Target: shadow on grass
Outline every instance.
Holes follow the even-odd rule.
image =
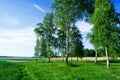
[[[110,66],[120,66],[120,60],[114,59],[110,59],[109,62],[110,62]],[[98,65],[106,65],[106,60],[101,60],[103,61],[97,61],[96,65],[97,64]]]
[[[120,60],[114,59],[112,60],[110,60],[111,66],[120,66]]]
[[[111,58],[110,63],[120,63],[120,60],[114,59],[112,59]]]
[[[120,60],[116,59],[110,59],[110,61],[109,59],[110,63],[120,63]],[[106,60],[102,60],[100,61],[96,61],[101,63],[106,62]]]
[[[67,65],[71,67],[79,67],[81,65],[73,63],[68,63]]]

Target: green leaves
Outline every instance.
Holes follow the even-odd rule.
[[[45,38],[41,37],[40,42],[40,46],[39,44],[40,48],[40,56],[48,57],[47,56],[47,46]]]
[[[39,39],[40,44],[37,43],[35,44],[40,46],[39,50],[41,50],[38,52],[42,55],[40,56],[44,56],[47,57],[45,56],[49,57],[48,54],[51,54],[48,49],[50,49],[50,48],[53,44],[53,39],[54,41],[53,34],[55,33],[56,27],[54,25],[54,19],[53,21],[54,17],[53,13],[47,13],[43,20],[43,23],[39,23],[37,24],[38,28],[35,28],[34,32],[35,31],[37,35],[37,36],[40,40]]]
[[[119,46],[115,45],[115,42],[118,41],[118,37],[116,36],[120,33],[116,31],[117,28],[116,27],[119,22],[119,19],[116,12],[115,11],[113,6],[110,2],[109,0],[95,0],[95,6],[94,4],[95,9],[93,15],[90,20],[90,22],[94,24],[94,26],[92,30],[92,33],[87,35],[89,36],[91,43],[95,46],[93,47],[100,48],[98,47],[103,48],[107,46],[109,49],[109,54],[110,52],[115,50],[116,49],[114,48]]]
[[[34,50],[34,55],[37,57],[39,57],[40,53],[39,49],[40,51],[40,41],[37,37],[36,44]]]
[[[71,34],[70,32],[71,36],[70,40],[71,44],[71,53],[69,54],[74,53],[74,55],[72,56],[83,57],[84,54],[83,53],[84,45],[83,47],[82,40],[82,36],[78,28],[74,25],[71,29]]]
[[[52,6],[53,10],[54,8],[55,15],[54,19],[56,24],[64,33],[65,35],[66,33],[66,48],[67,48],[66,52],[67,57],[68,55],[70,52],[70,33],[72,33],[72,32],[71,30],[75,23],[80,19],[83,19],[86,15],[87,19],[89,15],[90,16],[89,14],[92,14],[93,10],[93,4],[94,4],[93,0],[55,0]],[[71,39],[75,38],[80,44],[82,47],[81,42],[81,36],[78,30],[77,29],[74,35],[73,33],[74,37]],[[67,59],[67,58],[66,56],[66,61]]]

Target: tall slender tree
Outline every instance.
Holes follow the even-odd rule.
[[[42,36],[40,39],[40,45],[39,43],[40,49],[40,56],[43,57],[47,57],[47,46],[46,41]]]
[[[90,39],[90,43],[92,43],[95,50],[95,58],[94,62],[96,65],[98,52],[99,46],[99,45],[97,37],[94,36],[99,34],[88,33],[86,37],[88,39]]]
[[[36,62],[38,62],[38,58],[40,54],[40,42],[38,38],[37,37],[36,44],[34,50],[34,54],[36,58]]]
[[[59,47],[57,47],[59,51],[59,53],[60,51],[63,58],[63,63],[64,61],[64,60],[66,49],[66,35],[63,33],[65,32],[60,29],[56,30],[58,31],[57,34],[58,38],[57,39],[57,46]]]
[[[83,51],[84,48],[82,42],[82,36],[79,30],[75,25],[75,23],[71,29],[71,39],[70,37],[72,45],[71,46],[72,49],[71,50],[73,49],[73,51],[75,55],[76,57],[77,55],[77,60],[78,62],[78,57],[81,57],[82,58],[84,54]]]
[[[92,40],[95,39],[94,41],[97,40],[97,44],[99,44],[99,47],[105,48],[106,57],[107,61],[107,67],[108,69],[110,65],[109,62],[109,56],[111,48],[113,49],[113,47],[112,47],[114,44],[113,37],[113,35],[111,34],[115,33],[115,30],[119,20],[118,16],[113,7],[112,3],[108,0],[95,0],[95,6],[94,4],[95,9],[92,17],[90,21],[94,24],[94,26],[92,32],[95,37],[94,38],[92,37],[91,36]],[[117,38],[115,37],[114,37],[115,40]],[[113,34],[116,35],[118,34]]]
[[[55,29],[54,22],[53,18],[54,20],[54,16],[53,13],[47,13],[45,17],[44,18],[43,22],[45,27],[47,31],[46,34],[47,45],[47,49],[48,55],[47,53],[49,61],[50,63],[51,51],[52,42],[54,42],[52,40]]]
[[[52,7],[55,11],[55,21],[58,27],[59,27],[63,30],[66,35],[66,63],[68,63],[68,56],[70,52],[70,46],[69,37],[70,29],[72,25],[75,22],[80,18],[82,19],[85,14],[88,14],[86,13],[91,11],[92,13],[93,7],[92,5],[92,10],[88,10],[91,9],[91,5],[89,5],[90,4],[91,4],[93,0],[82,0],[84,1],[78,0],[55,0],[52,6]],[[89,6],[89,7],[88,9],[88,4]]]
[[[54,17],[53,13],[47,13],[43,20],[43,23],[39,23],[37,24],[39,27],[35,29],[36,34],[41,37],[46,41],[47,49],[46,48],[47,52],[47,56],[49,60],[50,63],[51,51],[52,53],[51,49],[53,41],[53,35],[55,32],[54,19],[53,21]]]

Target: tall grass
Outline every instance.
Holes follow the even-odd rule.
[[[93,64],[93,62],[91,61],[84,61],[78,62],[78,63],[73,61],[72,63],[67,64],[59,61],[58,63],[57,61],[53,63],[30,63],[27,65],[26,66],[26,71],[27,71],[33,75],[36,80],[114,80],[119,79],[116,77],[120,76],[120,63],[111,63],[111,67],[110,69],[106,69],[106,62],[102,61],[98,62],[97,64]],[[114,77],[113,75],[114,73]]]
[[[42,63],[42,61],[37,62],[39,63],[33,62],[16,63],[12,63],[1,61],[0,62],[0,80],[119,80],[120,78],[120,61],[116,60],[111,60],[111,65],[110,69],[107,69],[106,66],[106,62],[104,61],[100,61],[96,63],[98,64],[94,64],[93,61],[81,61],[77,62],[75,61],[69,62],[69,64],[64,63],[61,61],[54,61],[50,63],[46,62]]]
[[[25,66],[15,63],[11,63],[3,61],[0,61],[0,80],[21,80],[23,76],[22,74],[22,70],[24,67]]]

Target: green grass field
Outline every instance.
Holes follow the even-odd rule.
[[[11,63],[3,61],[0,61],[0,80],[21,80],[23,76],[22,70],[24,69],[24,65],[16,63]]]
[[[111,60],[110,63],[111,61],[110,69],[107,69],[106,66],[106,62],[104,61],[100,61],[96,64],[93,63],[93,61],[78,61],[80,62],[73,61],[71,62],[70,60],[69,64],[64,63],[61,61],[52,61],[51,63],[45,62],[46,63],[38,62],[40,63],[30,62],[24,62],[14,63],[2,61],[0,61],[0,80],[119,80],[120,78],[120,65],[119,60]]]

